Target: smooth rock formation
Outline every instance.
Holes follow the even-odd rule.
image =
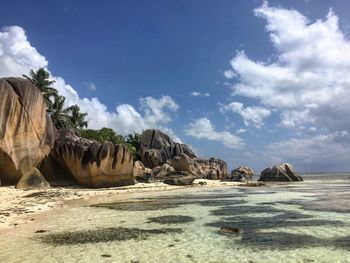
[[[261,175],[258,181],[303,181],[302,177],[296,174],[296,173],[292,165],[287,163],[282,164],[264,169],[261,173]]]
[[[182,154],[186,155],[191,158],[195,158],[196,157],[192,150],[186,145],[174,142],[168,135],[158,130],[150,129],[143,132],[141,138],[141,148],[138,154],[141,156],[142,163],[147,167],[151,169],[166,163],[176,156]]]
[[[219,174],[217,170],[212,169],[208,171],[205,175],[205,179],[214,180],[219,180],[220,175]]]
[[[191,158],[184,154],[180,154],[182,155],[175,156],[171,161],[171,165],[175,170],[176,171],[184,171],[189,173],[197,177],[198,178],[202,178],[204,174],[204,171],[203,171],[201,166],[197,163],[195,159],[191,159]]]
[[[191,185],[196,178],[192,175],[186,172],[170,172],[166,177],[163,182],[166,184],[173,185],[183,186],[187,185]]]
[[[173,167],[166,163],[161,166],[158,166],[152,169],[152,173],[155,175],[156,179],[162,179],[168,174],[171,172],[173,172],[176,170]]]
[[[45,102],[40,90],[29,81],[22,78],[4,78],[0,80],[0,96],[1,100],[0,107],[0,179],[3,185],[13,185],[17,183],[22,176],[31,172],[33,168],[38,167],[43,159],[50,151],[54,144],[55,136],[57,132],[52,123],[51,119],[47,114],[47,110]]]
[[[254,174],[254,172],[252,168],[244,166],[240,166],[231,171],[231,175],[230,173],[229,179],[233,181],[244,182],[252,181],[252,178]]]
[[[214,170],[217,174],[217,179],[212,179],[215,180],[220,180],[225,179],[228,177],[228,173],[227,164],[226,162],[220,159],[212,158],[208,158],[210,159],[195,159],[195,160],[200,166],[204,174],[208,175],[213,175],[212,171]]]
[[[139,176],[141,176],[145,174],[152,173],[152,169],[148,168],[145,168],[145,167],[141,161],[135,161],[134,164],[133,170],[133,174],[135,178]]]
[[[25,173],[20,179],[16,185],[16,188],[21,189],[45,189],[50,188],[50,185],[45,179],[41,173],[37,168],[33,168],[32,170]]]
[[[69,171],[80,185],[86,187],[106,187],[130,185],[135,183],[133,172],[133,158],[131,153],[122,145],[116,145],[107,141],[101,144],[97,142],[79,137],[79,134],[73,130],[66,130],[60,130],[61,137],[55,142],[54,150],[51,153],[52,157],[57,160],[59,164]]]

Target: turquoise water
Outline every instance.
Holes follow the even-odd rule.
[[[122,200],[120,196],[94,199],[87,202],[72,202],[67,208],[49,212],[36,219],[34,223],[0,235],[0,262],[190,262],[350,262],[350,180],[347,175],[327,176],[316,176],[308,175],[302,183],[276,183],[258,188],[189,188],[159,193],[143,193],[133,194]],[[227,226],[238,228],[238,233],[224,233],[220,229]]]

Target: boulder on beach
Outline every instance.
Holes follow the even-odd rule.
[[[152,169],[148,168],[145,167],[141,161],[135,161],[134,164],[133,170],[133,174],[135,178],[139,176],[143,176],[141,175],[152,173]]]
[[[131,152],[124,146],[106,141],[102,143],[80,137],[78,131],[67,129],[62,129],[60,132],[60,138],[56,140],[55,145],[51,153],[52,157],[62,166],[70,172],[81,186],[94,188],[131,185],[135,183],[133,172],[133,157]]]
[[[278,165],[264,169],[261,173],[261,175],[258,181],[303,181],[303,178],[296,173],[292,165],[287,163],[283,163],[283,164]]]
[[[33,168],[38,167],[44,158],[50,151],[54,144],[55,137],[57,132],[50,118],[47,114],[46,104],[40,90],[28,80],[21,78],[2,78],[0,81],[0,96],[1,100],[0,107],[0,179],[3,185],[16,185],[22,176],[31,172]]]
[[[214,180],[219,180],[226,179],[228,175],[227,163],[224,161],[220,159],[215,158],[203,159],[196,158],[195,160],[198,165],[200,165],[204,175],[208,176],[209,175],[213,175],[214,170],[217,174],[216,179],[211,179]],[[206,179],[210,179],[212,178],[208,178]]]
[[[191,185],[196,178],[193,175],[183,171],[177,171],[175,172],[170,172],[165,178],[163,182],[166,184],[173,185],[182,186]]]
[[[155,182],[155,178],[153,174],[151,173],[144,173],[144,174],[136,176],[135,178],[137,182],[142,183],[153,183]]]
[[[154,174],[157,179],[163,179],[168,173],[173,172],[176,170],[171,166],[168,164],[166,163],[161,166],[158,166],[152,169],[152,173]]]
[[[32,189],[45,189],[50,188],[50,185],[45,179],[41,173],[37,168],[33,168],[32,170],[25,173],[20,179],[16,185],[16,188],[19,189],[23,189],[27,190]]]
[[[240,182],[247,182],[252,181],[252,178],[254,174],[254,172],[252,168],[244,166],[239,166],[239,167],[232,170],[230,175],[229,178],[230,180]]]
[[[182,154],[186,155],[191,158],[195,158],[196,157],[192,150],[186,145],[174,142],[168,135],[158,130],[154,129],[148,129],[142,133],[141,140],[141,144],[140,149],[138,154],[141,156],[142,163],[147,167],[151,169],[155,167],[160,166],[166,163],[176,156]]]
[[[204,173],[201,166],[197,163],[195,159],[191,159],[191,158],[184,154],[182,154],[175,156],[171,161],[171,165],[175,170],[176,171],[184,171],[189,173],[199,178],[203,177]]]

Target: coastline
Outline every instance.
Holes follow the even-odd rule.
[[[42,213],[55,209],[65,207],[65,202],[73,200],[86,200],[97,197],[106,197],[110,196],[121,195],[126,197],[130,194],[144,192],[156,192],[169,191],[188,188],[225,187],[233,187],[246,186],[247,184],[243,182],[220,181],[216,180],[196,179],[191,186],[174,186],[165,184],[161,182],[149,183],[140,183],[123,187],[117,187],[93,189],[89,188],[82,188],[78,186],[70,187],[54,187],[43,190],[25,190],[17,189],[13,186],[5,186],[1,187],[0,196],[0,231],[15,227],[19,225],[35,221],[35,216]]]

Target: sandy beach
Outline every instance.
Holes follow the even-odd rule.
[[[138,184],[122,187],[118,187],[95,189],[82,188],[78,186],[74,187],[55,187],[44,190],[23,190],[14,188],[14,186],[9,186],[1,187],[0,196],[0,230],[8,228],[33,221],[35,220],[34,216],[52,209],[64,207],[66,201],[73,200],[85,200],[96,197],[102,197],[112,195],[124,195],[139,192],[169,191],[184,188],[217,187],[245,186],[245,183],[237,182],[216,181],[216,180],[197,179],[191,186],[174,186],[165,184],[161,182],[149,183],[136,183]],[[33,217],[31,219],[29,215]]]

